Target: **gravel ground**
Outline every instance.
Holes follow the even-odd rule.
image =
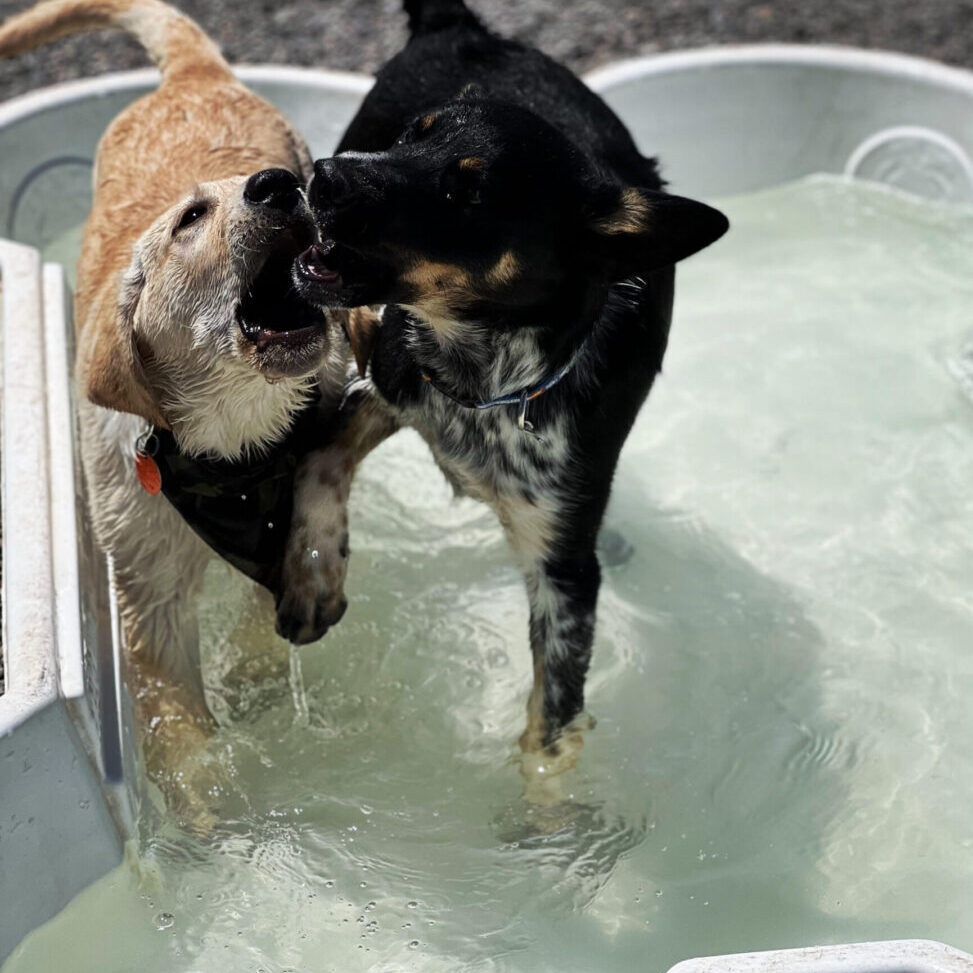
[[[720,44],[767,41],[840,44],[903,51],[973,68],[973,0],[692,0],[653,0],[643,4],[628,0],[470,0],[470,5],[493,29],[540,47],[575,70],[581,72],[615,59],[664,50]],[[295,64],[372,72],[402,45],[405,34],[399,0],[258,0],[246,4],[228,0],[176,0],[178,5],[201,23],[233,62]],[[100,35],[68,39],[9,62],[0,62],[0,100],[58,81],[144,65],[145,57],[134,42],[119,36]],[[0,18],[29,5],[21,0],[0,0]]]

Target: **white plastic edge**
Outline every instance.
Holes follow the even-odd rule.
[[[731,45],[651,55],[617,62],[587,73],[583,79],[594,91],[603,92],[645,76],[685,71],[691,69],[709,69],[730,66],[753,66],[778,65],[844,68],[862,72],[904,77],[950,87],[973,95],[973,73],[960,68],[949,67],[921,57],[881,51],[869,51],[851,47],[775,44],[757,45]]]
[[[45,348],[50,478],[54,606],[57,641],[58,675],[61,694],[64,698],[79,698],[85,693],[80,623],[81,608],[76,510],[75,470],[67,336],[68,320],[65,311],[65,287],[63,270],[59,264],[44,264],[43,271],[44,311],[43,318]]]
[[[902,125],[887,128],[877,132],[865,139],[852,153],[845,165],[844,174],[848,176],[854,176],[862,162],[873,152],[881,146],[898,139],[911,139],[928,142],[936,145],[949,155],[963,171],[973,187],[973,164],[963,148],[955,141],[942,133],[924,126],[912,125]]]
[[[940,943],[926,940],[898,940],[738,954],[690,959],[672,967],[668,973],[973,973],[973,956]]]
[[[0,418],[2,422],[3,592],[3,643],[5,655],[5,692],[0,698],[0,738],[34,713],[58,698],[51,552],[50,487],[45,386],[45,355],[43,325],[43,291],[40,254],[33,248],[0,240],[0,275],[2,279],[3,372]]]
[[[121,91],[153,87],[159,83],[160,73],[152,67],[122,72],[114,72],[96,77],[57,84],[8,100],[0,105],[0,127],[45,110],[93,96],[105,96]],[[349,72],[271,65],[234,65],[234,72],[244,83],[296,83],[346,92],[363,98],[375,82],[371,76]]]

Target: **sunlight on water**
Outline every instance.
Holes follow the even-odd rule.
[[[233,783],[223,817],[209,839],[195,839],[167,822],[147,840],[137,863],[114,870],[20,946],[3,973],[163,973],[243,971],[660,971],[692,955],[875,938],[931,937],[973,950],[973,586],[973,218],[868,187],[821,178],[725,202],[733,232],[680,270],[676,319],[665,371],[626,446],[606,524],[605,575],[588,703],[596,719],[564,808],[530,809],[524,803],[513,757],[530,679],[525,594],[491,513],[470,501],[456,501],[416,436],[402,433],[370,458],[355,488],[348,616],[322,643],[294,651],[271,636],[273,622],[248,586],[214,564],[203,624],[211,702],[223,725],[213,745]]]

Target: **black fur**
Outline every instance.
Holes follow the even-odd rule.
[[[325,305],[388,304],[371,359],[371,380],[402,423],[420,428],[449,479],[496,506],[524,570],[531,607],[530,633],[543,703],[543,726],[528,726],[524,747],[550,746],[582,709],[600,575],[594,548],[620,449],[663,361],[672,311],[674,263],[716,240],[728,227],[724,216],[708,206],[665,194],[655,160],[641,156],[626,129],[605,103],[565,69],[537,51],[491,35],[459,0],[406,0],[412,35],[405,49],[385,66],[332,159],[319,161],[308,194],[324,239],[313,260],[299,260],[295,274],[303,293]],[[578,355],[572,372],[530,405],[530,419],[542,441],[516,429],[517,406],[471,411],[444,396],[483,400],[532,386]],[[538,550],[535,527],[547,524]]]

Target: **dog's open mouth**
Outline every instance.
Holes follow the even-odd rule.
[[[342,276],[336,265],[335,243],[329,241],[318,244],[313,244],[298,257],[298,268],[305,277],[325,287],[336,289],[340,288],[342,284]]]
[[[294,286],[291,270],[294,259],[307,245],[307,239],[299,240],[296,235],[288,233],[276,251],[270,255],[243,295],[237,309],[237,318],[242,334],[261,352],[273,346],[301,347],[324,332],[326,327],[326,317],[319,307],[303,299]]]
[[[384,277],[381,266],[345,244],[327,238],[309,246],[294,260],[294,278],[301,294],[314,303],[326,307],[353,307],[378,301],[384,284]]]

